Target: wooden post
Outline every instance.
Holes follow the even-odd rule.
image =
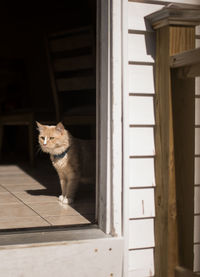
[[[171,5],[146,17],[150,21],[156,32],[157,39],[156,44],[156,99],[155,103],[156,123],[155,133],[156,143],[156,198],[155,241],[156,242],[155,253],[155,266],[156,276],[161,277],[173,277],[175,268],[179,263],[179,247],[178,232],[177,209],[177,193],[174,140],[174,126],[172,98],[170,62],[170,56],[181,52],[187,50],[194,48],[195,38],[195,33],[194,26],[200,21],[199,10],[195,9],[190,10],[185,7]]]

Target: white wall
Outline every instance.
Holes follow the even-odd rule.
[[[154,276],[154,245],[155,247],[154,232],[155,204],[154,203],[155,177],[154,164],[155,153],[154,132],[155,123],[154,112],[154,104],[155,84],[154,80],[155,46],[155,36],[154,32],[149,25],[145,23],[144,16],[162,8],[163,6],[159,4],[152,4],[132,2],[128,2],[128,90],[129,104],[128,108],[129,116],[129,180],[128,184],[129,188],[129,242],[128,246],[129,250],[128,266],[129,270],[129,277],[135,277]]]
[[[129,277],[147,277],[154,276],[154,248],[155,244],[154,237],[154,222],[155,214],[154,191],[156,186],[154,165],[155,153],[154,130],[155,125],[154,112],[155,77],[154,73],[155,53],[155,34],[144,18],[148,14],[160,9],[172,1],[138,1],[128,1],[128,31],[128,92],[129,103],[128,107],[129,118],[129,179],[128,183],[129,191],[129,211],[128,218],[129,222],[128,257]],[[200,78],[197,78],[196,83],[195,133],[196,137],[195,150],[195,213],[194,250],[194,271],[200,271],[200,178],[200,142]],[[178,3],[193,4],[200,4],[200,0],[179,0],[174,2]],[[200,47],[200,28],[197,27],[196,46]]]

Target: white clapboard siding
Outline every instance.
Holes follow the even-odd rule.
[[[200,214],[200,186],[195,186],[194,193],[195,197],[194,202],[194,211],[196,215],[197,213]]]
[[[128,71],[129,75],[128,77],[129,81],[128,85],[129,93],[147,93],[154,94],[155,92],[154,76],[153,65],[134,65],[130,64],[128,67]]]
[[[198,47],[200,47],[200,39],[196,39],[195,41],[195,45],[196,49]]]
[[[142,249],[140,250],[134,250],[130,251],[129,256],[129,277],[150,276],[154,276],[154,250],[152,249]]]
[[[153,43],[149,34],[134,34],[130,33],[128,36],[128,57],[129,61],[148,62],[154,62],[155,52],[154,44]],[[147,49],[147,44],[151,44],[152,45],[148,45],[148,52]],[[153,35],[153,37],[152,40],[154,37]]]
[[[195,176],[194,181],[195,179],[195,185],[199,185],[200,183],[200,169],[199,171],[200,167],[200,158],[199,157],[195,157]]]
[[[148,125],[146,124],[153,125],[155,124],[154,109],[154,98],[151,96],[148,97],[144,96],[131,96],[133,97],[129,97],[129,124],[136,124],[143,125],[141,124]]]
[[[153,157],[151,158],[142,158],[130,159],[129,162],[129,187],[154,187],[155,185],[155,178],[154,163],[154,159]],[[144,173],[145,170],[145,175]]]
[[[131,189],[129,195],[129,218],[137,218],[150,217],[154,217],[155,215],[154,195],[154,188],[148,188],[144,189]]]
[[[200,219],[200,185],[199,187],[200,181],[200,158],[195,155],[198,155],[199,155],[200,151],[200,128],[198,128],[200,124],[200,97],[199,99],[200,91],[200,77],[196,77],[198,78],[195,78],[195,97],[196,95],[195,102],[195,134],[195,154],[194,160],[195,164],[194,181],[195,186],[194,189],[194,271],[200,271]],[[198,26],[195,31],[197,36],[196,38],[195,45],[196,47],[200,47],[200,41],[199,37],[200,33],[200,27]]]
[[[135,127],[129,129],[129,150],[130,156],[152,156],[155,154],[154,137],[154,129],[153,127],[149,127],[141,128]]]
[[[173,1],[169,0],[153,0],[156,5],[156,2],[160,3],[161,2],[166,2],[168,5],[168,3],[172,3],[175,2],[173,3],[188,4],[199,5],[199,0],[177,0]],[[145,2],[147,2],[150,0],[145,0]]]
[[[200,128],[195,128],[195,155],[200,155]]]
[[[194,243],[200,243],[200,215],[195,215],[194,218]]]
[[[129,277],[145,277],[154,276],[154,227],[155,207],[154,194],[155,180],[154,157],[155,153],[154,136],[155,115],[154,106],[155,82],[154,84],[155,48],[155,38],[154,33],[150,25],[145,21],[144,16],[160,9],[162,5],[132,2],[130,1],[128,4],[128,58],[129,63],[128,68],[128,82],[129,104],[128,108],[129,130],[129,199],[129,257]]]
[[[195,27],[195,31],[196,35],[200,35],[200,25]]]
[[[194,271],[197,272],[195,271],[200,271],[200,262],[199,264],[200,258],[200,244],[195,244],[194,247]]]
[[[200,77],[196,77],[195,80],[195,95],[200,95]]]
[[[154,12],[162,8],[164,6],[160,5],[151,4],[132,2],[128,2],[128,29],[144,31],[148,30],[152,30],[150,26],[146,24],[144,17],[149,14]]]
[[[129,249],[138,249],[145,248],[154,247],[155,244],[154,239],[154,220],[152,219],[139,219],[137,220],[130,220],[129,223]]]
[[[195,101],[195,123],[196,125],[200,125],[200,98],[196,98]]]

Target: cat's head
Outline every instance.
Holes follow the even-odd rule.
[[[36,122],[39,132],[38,140],[41,148],[43,152],[49,153],[52,154],[59,154],[66,150],[66,149],[69,145],[69,135],[67,131],[65,129],[62,123],[60,122],[56,125],[50,125],[52,126],[46,125],[42,125],[41,123],[37,122]]]

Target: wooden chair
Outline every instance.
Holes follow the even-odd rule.
[[[72,125],[75,126],[82,125],[95,126],[96,119],[95,114],[95,101],[92,105],[90,104],[82,105],[81,101],[78,101],[78,94],[88,99],[93,95],[95,100],[96,85],[95,56],[95,49],[94,36],[91,27],[82,27],[84,28],[75,29],[49,34],[46,38],[46,44],[48,65],[52,91],[53,92],[56,115],[56,120],[61,121],[68,126]],[[63,103],[67,104],[74,96],[73,106],[63,107]]]

